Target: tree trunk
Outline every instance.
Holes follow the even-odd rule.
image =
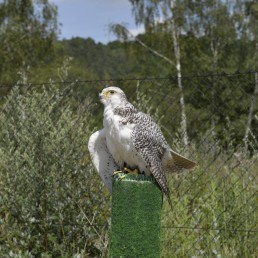
[[[255,101],[258,94],[258,72],[256,72],[255,75],[255,82],[254,91],[252,96],[251,99],[247,121],[244,138],[243,137],[244,145],[244,150],[245,154],[247,153],[248,149],[248,142],[249,134],[251,130],[251,125],[253,117]],[[258,43],[256,43],[256,51],[258,54]]]
[[[175,4],[174,0],[171,0],[170,3],[171,10],[173,14],[171,21],[172,25],[172,33],[174,48],[174,53],[176,60],[177,80],[178,86],[180,90],[180,96],[181,116],[181,127],[183,138],[183,142],[186,148],[188,146],[188,142],[187,125],[187,120],[185,107],[185,103],[183,89],[182,79],[181,68],[180,51],[180,47],[179,43],[178,34],[176,23],[174,17],[174,10]]]
[[[211,41],[210,45],[212,54],[213,67],[212,68],[213,72],[217,73],[218,71],[218,61],[219,43],[214,39],[213,35],[213,31],[212,33]],[[212,79],[211,98],[211,110],[212,114],[215,114],[216,112],[216,96],[217,82],[217,78],[212,77],[214,78]],[[214,115],[212,116],[211,117],[211,128],[213,133],[215,133],[216,121],[216,119]]]

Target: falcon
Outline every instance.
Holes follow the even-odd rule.
[[[92,134],[89,139],[88,148],[94,165],[104,183],[112,194],[112,183],[114,171],[122,171],[126,173],[137,172],[149,176],[153,175],[164,194],[165,194],[172,208],[172,203],[170,197],[169,185],[166,177],[166,173],[173,172],[177,172],[183,169],[191,169],[195,167],[196,163],[180,155],[171,149],[160,129],[151,117],[145,113],[141,112],[128,101],[125,94],[120,88],[112,86],[106,88],[99,94],[100,100],[104,105],[104,115],[103,124],[104,128]]]

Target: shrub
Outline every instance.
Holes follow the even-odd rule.
[[[87,151],[87,143],[90,132],[92,118],[87,108],[78,110],[71,104],[76,102],[71,93],[73,88],[72,84],[61,87],[54,84],[38,88],[22,87],[15,86],[8,96],[0,114],[0,200],[0,251],[1,257],[34,257],[40,255],[44,257],[70,257],[77,254],[83,256],[98,256],[105,251],[106,244],[105,235],[106,229],[105,222],[109,212],[108,198],[106,193],[102,191],[102,185],[89,161],[89,156]]]

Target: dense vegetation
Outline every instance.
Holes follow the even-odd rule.
[[[90,133],[101,127],[102,110],[96,99],[97,93],[105,84],[121,86],[135,105],[140,109],[151,114],[159,124],[172,147],[197,161],[200,165],[195,171],[170,178],[174,208],[172,214],[165,202],[162,223],[162,257],[254,257],[257,244],[257,182],[258,88],[258,4],[254,1],[174,1],[130,0],[137,23],[145,25],[145,33],[134,38],[122,24],[112,24],[111,29],[120,39],[107,44],[97,43],[92,39],[75,38],[58,41],[57,8],[45,0],[34,1],[26,0],[3,0],[0,4],[0,105],[0,257],[106,257],[108,252],[108,229],[110,222],[110,198],[93,168],[86,147]],[[141,79],[129,80],[125,78],[141,78],[156,77],[161,79],[145,80]]]
[[[1,84],[16,82],[19,78],[18,72],[27,71],[29,80],[36,82],[47,80],[51,78],[58,79],[57,70],[67,57],[72,58],[70,77],[83,80],[94,79],[103,79],[131,77],[164,77],[176,75],[176,56],[173,50],[173,40],[172,33],[174,28],[170,23],[170,17],[160,17],[165,14],[155,15],[155,8],[150,5],[150,15],[155,17],[144,17],[137,23],[143,23],[146,28],[146,33],[135,37],[123,34],[126,30],[119,31],[112,25],[111,30],[119,36],[120,40],[105,44],[97,43],[92,39],[75,38],[67,40],[57,41],[58,31],[56,17],[57,9],[46,1],[41,1],[35,6],[28,0],[18,1],[5,0],[0,5],[0,24],[1,28],[0,41],[0,56],[1,60],[0,79]],[[217,1],[215,6],[212,0],[200,5],[197,1],[191,4],[184,1],[178,1],[175,19],[178,44],[180,45],[180,58],[182,75],[215,73],[253,70],[257,68],[257,19],[258,14],[257,3],[250,1],[240,1],[224,3],[223,1]],[[153,50],[170,60],[171,62],[157,55]],[[146,14],[137,13],[137,18]],[[162,18],[164,22],[155,21]],[[140,7],[135,4],[134,10]],[[149,0],[139,2],[153,2]],[[146,45],[141,45],[140,41]]]
[[[51,84],[40,88],[15,86],[8,95],[0,116],[0,133],[1,137],[0,152],[0,184],[1,194],[0,223],[0,253],[9,257],[33,257],[37,256],[48,257],[103,257],[107,255],[110,208],[110,198],[93,168],[86,147],[88,138],[95,124],[100,128],[101,118],[96,119],[102,111],[96,103],[98,99],[78,94],[76,84]],[[198,138],[192,139],[190,147],[187,151],[181,141],[180,132],[172,128],[181,121],[177,113],[172,113],[178,106],[166,101],[157,107],[151,103],[159,100],[159,95],[150,97],[137,90],[137,81],[124,81],[123,86],[127,92],[134,91],[131,98],[137,106],[146,112],[150,112],[160,125],[171,145],[178,151],[199,162],[199,168],[190,173],[186,173],[168,178],[171,185],[174,208],[172,213],[166,201],[164,204],[162,238],[162,257],[201,256],[211,257],[218,255],[229,257],[254,257],[257,240],[255,228],[257,220],[257,202],[256,198],[257,186],[257,142],[253,141],[254,155],[245,155],[240,145],[237,153],[234,144],[234,134],[230,130],[235,127],[230,125],[223,131],[227,135],[228,147],[222,147],[215,131],[206,129],[200,124]],[[96,96],[101,83],[83,83]],[[156,83],[162,83],[162,80],[153,80],[150,90],[157,90]],[[195,117],[200,112],[192,110],[191,116]],[[142,81],[142,86],[149,84],[148,81]],[[77,101],[83,97],[83,102]],[[163,109],[167,109],[165,115]],[[173,120],[169,114],[173,114]]]

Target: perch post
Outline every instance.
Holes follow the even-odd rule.
[[[111,228],[110,231],[110,257],[116,258],[121,257],[143,257],[147,258],[151,257],[155,258],[160,257],[160,230],[161,216],[162,194],[153,177],[150,177],[142,175],[128,175],[122,180],[114,179],[113,185],[112,202]]]

